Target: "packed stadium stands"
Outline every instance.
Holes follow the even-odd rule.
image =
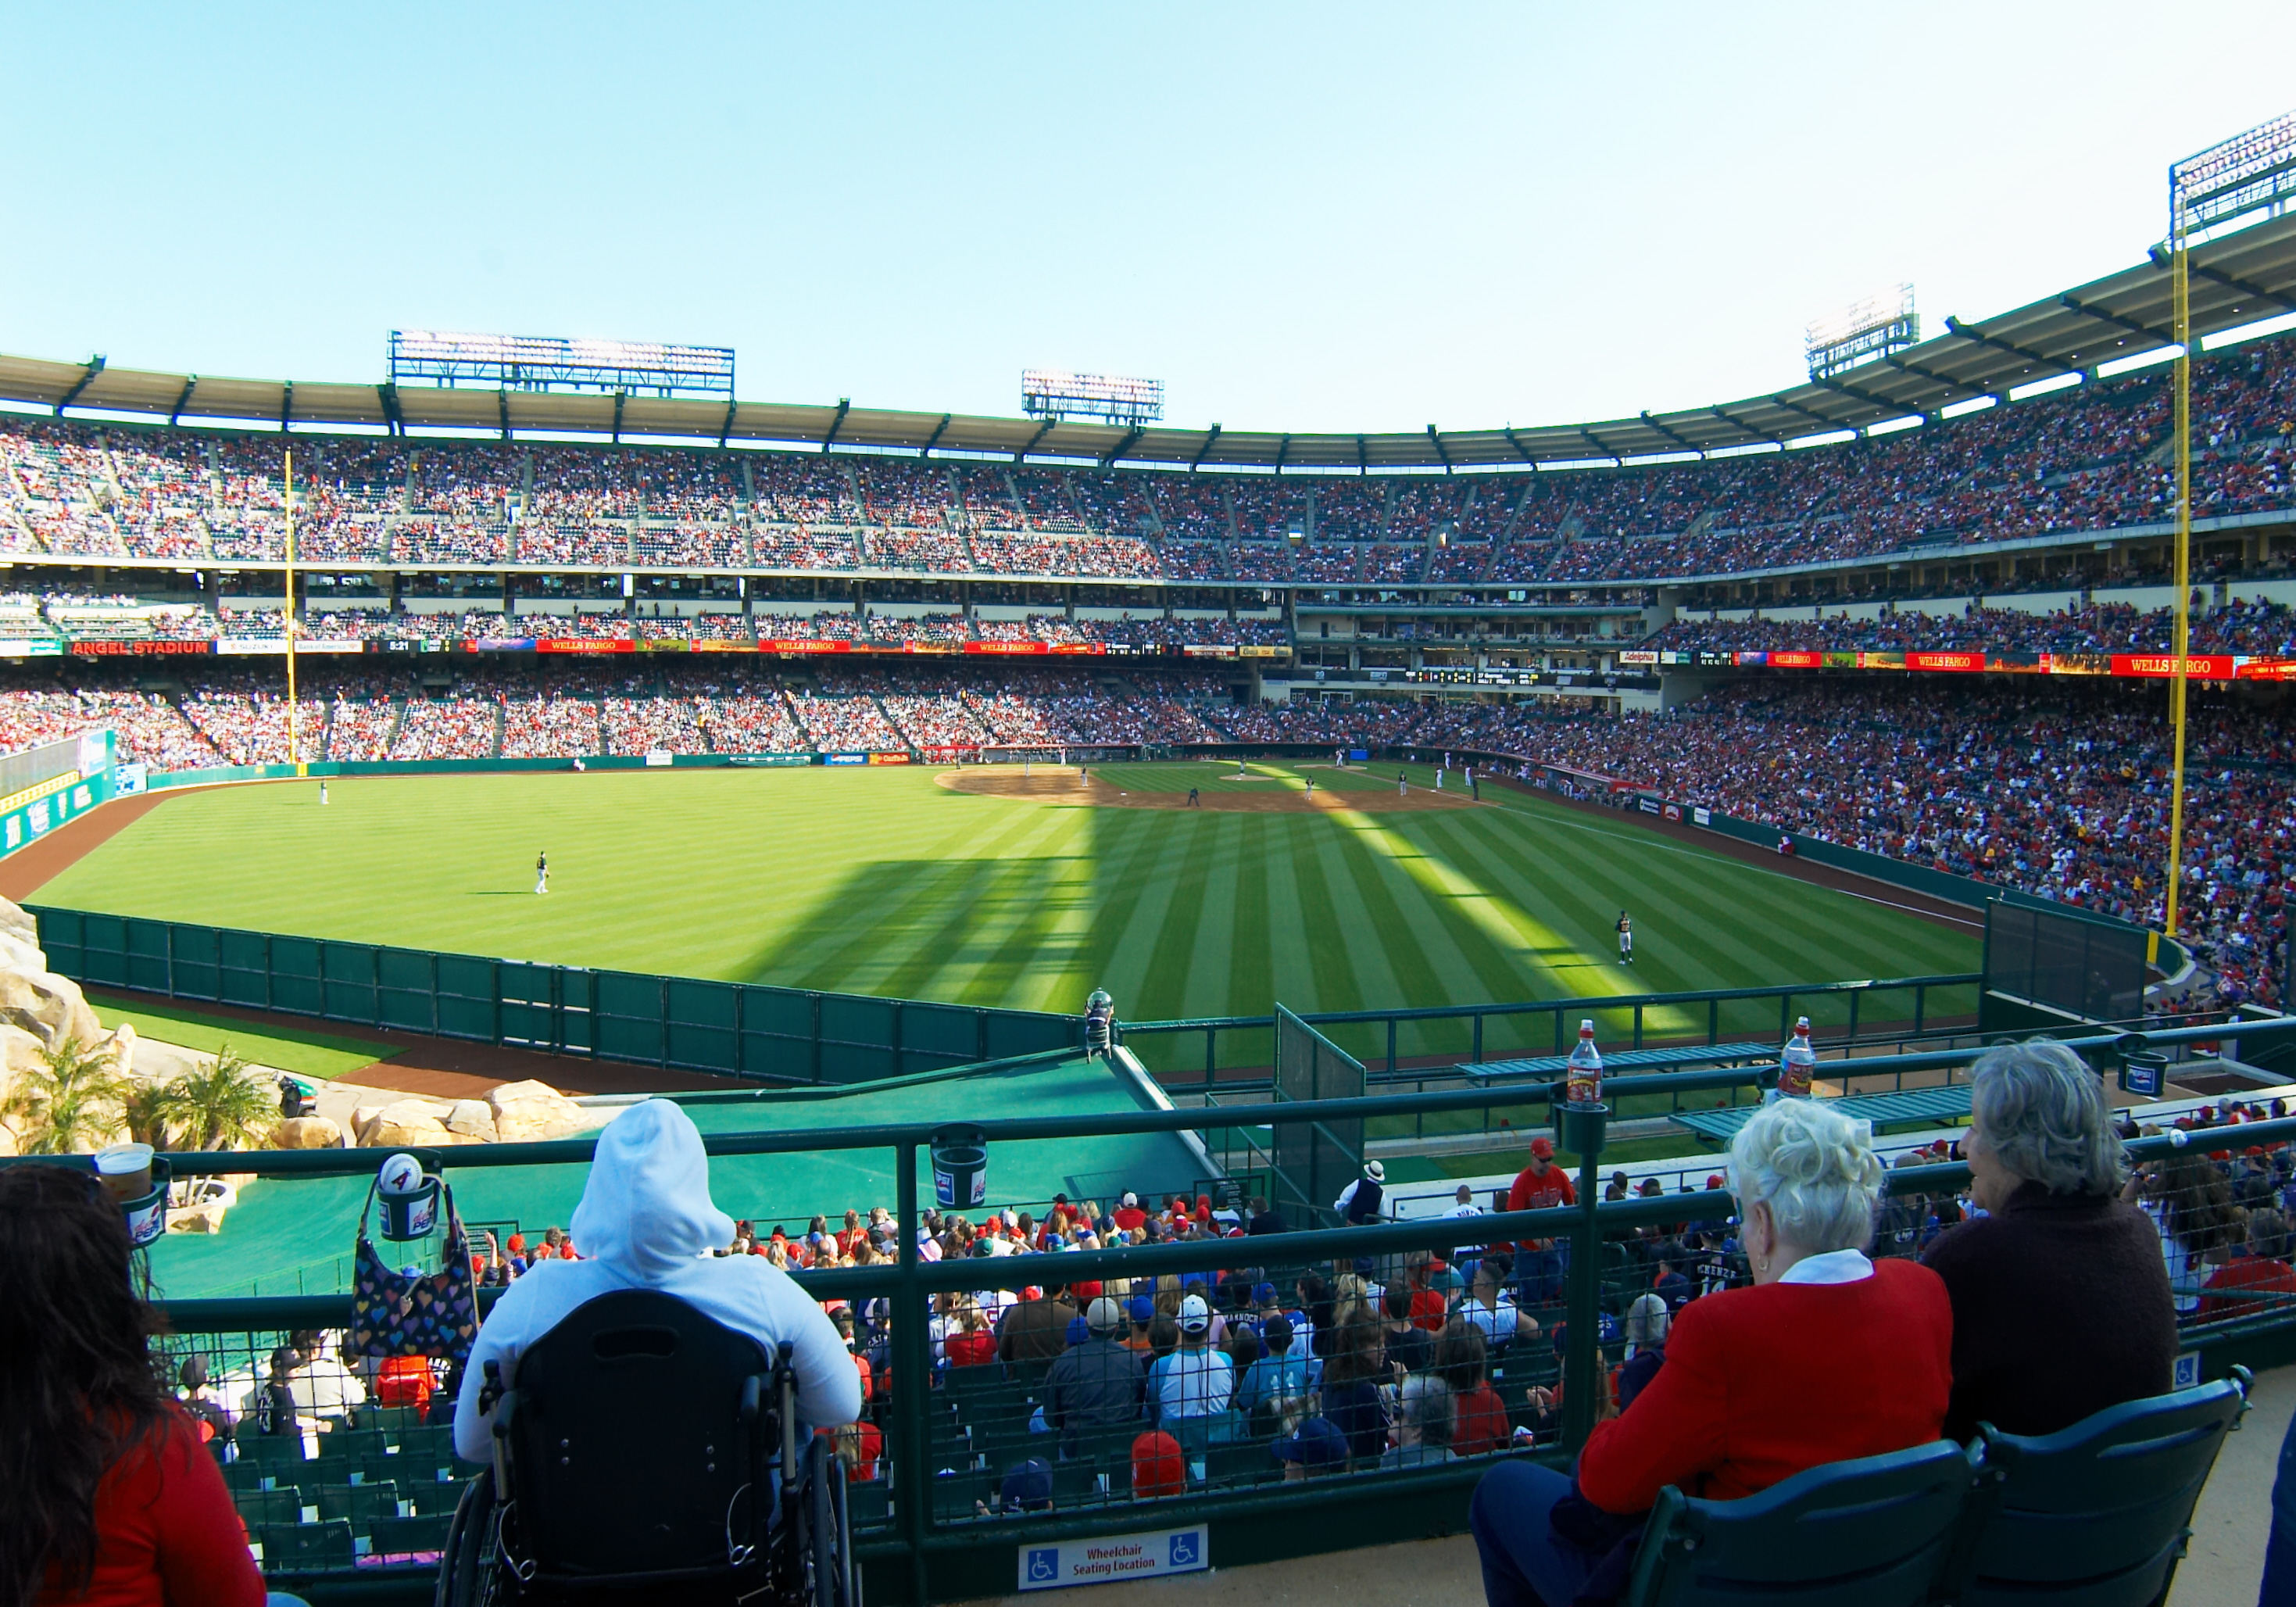
[[[2169,388],[2160,368],[2072,387],[1867,439],[1725,458],[1467,477],[1188,475],[645,447],[296,437],[298,548],[307,561],[835,570],[865,567],[944,574],[1381,584],[1475,580],[1554,584],[1702,575],[2158,521],[2169,507]],[[12,417],[0,423],[0,550],[30,556],[275,562],[284,553],[285,490],[279,439]],[[2296,362],[2284,336],[2207,357],[2195,372],[2196,517],[2285,509],[2296,499]]]

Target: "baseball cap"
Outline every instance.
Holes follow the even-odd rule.
[[[1725,1187],[1725,1177],[1720,1174],[1709,1175],[1706,1180],[1706,1189],[1710,1190],[1717,1190]]]
[[[1270,1282],[1260,1282],[1253,1286],[1251,1292],[1251,1302],[1256,1305],[1263,1305],[1274,1303],[1277,1297],[1275,1286]]]
[[[1210,1307],[1201,1296],[1191,1294],[1182,1300],[1179,1310],[1179,1326],[1185,1332],[1200,1332],[1208,1328],[1210,1320]]]
[[[1307,1467],[1328,1467],[1344,1464],[1348,1457],[1347,1439],[1328,1418],[1318,1415],[1304,1419],[1292,1434],[1277,1439],[1272,1445],[1273,1455],[1280,1461],[1299,1463]]]
[[[1155,1316],[1153,1301],[1147,1296],[1134,1296],[1129,1304],[1128,1314],[1132,1322],[1144,1324],[1151,1323]]]
[[[183,1386],[187,1389],[199,1389],[208,1382],[208,1369],[204,1357],[194,1356],[182,1363],[178,1376]]]
[[[1121,1198],[1121,1204],[1124,1208],[1137,1209],[1137,1201],[1136,1195],[1131,1192],[1126,1192]]]
[[[1103,1333],[1111,1332],[1124,1325],[1127,1314],[1115,1300],[1103,1296],[1093,1300],[1084,1316],[1090,1331]]]
[[[1178,1441],[1168,1433],[1154,1431],[1136,1437],[1131,1448],[1132,1492],[1136,1497],[1152,1497],[1184,1494],[1186,1483],[1185,1462]]]
[[[1365,1162],[1363,1169],[1365,1177],[1374,1182],[1383,1182],[1384,1177],[1383,1164],[1378,1160],[1374,1160]]]
[[[1544,1136],[1532,1138],[1529,1147],[1529,1152],[1535,1157],[1545,1159],[1552,1158],[1554,1152],[1553,1144]]]
[[[1085,1342],[1091,1337],[1089,1326],[1086,1317],[1080,1315],[1070,1318],[1065,1328],[1064,1341],[1067,1345],[1072,1347]]]
[[[1007,1509],[1016,1508],[1039,1510],[1050,1509],[1053,1499],[1053,1478],[1050,1465],[1041,1458],[1032,1458],[1014,1465],[1006,1473],[1001,1486],[1001,1505]]]

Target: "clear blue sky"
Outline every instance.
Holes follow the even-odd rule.
[[[1026,365],[1160,376],[1177,424],[1349,430],[1558,422],[1739,398],[1796,381],[1805,322],[1864,292],[1911,278],[1927,324],[1995,313],[2134,262],[2161,233],[2168,162],[2296,104],[2296,7],[2289,4],[1432,6],[33,6],[5,8],[0,351],[215,374],[374,381],[393,326],[675,340],[737,347],[743,398],[1012,414]]]

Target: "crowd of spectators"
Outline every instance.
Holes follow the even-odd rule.
[[[2173,649],[2174,610],[2139,611],[2130,604],[2104,603],[2073,611],[2031,612],[2012,607],[1972,605],[1957,615],[1931,615],[1905,608],[1870,619],[1675,620],[1644,646],[1681,651],[1936,651],[1977,649],[2005,653],[2102,654],[2167,652]],[[2189,617],[2188,653],[2279,657],[2296,656],[2296,614],[2284,604],[2252,598],[2232,601],[2221,609],[2195,605]]]
[[[422,563],[456,562],[849,568],[847,531],[865,530],[872,562],[934,572],[1378,582],[1484,578],[1503,582],[1624,579],[1697,574],[2156,521],[2169,510],[2169,471],[2154,458],[2170,422],[2166,372],[2156,368],[1849,443],[1716,460],[1458,477],[1282,476],[1088,471],[694,449],[294,437],[298,544],[306,558]],[[274,560],[283,553],[286,504],[280,439],[12,418],[0,424],[0,548],[104,557]],[[2196,514],[2203,518],[2289,505],[2296,445],[2296,365],[2289,341],[2273,340],[2203,358],[2195,371]]]

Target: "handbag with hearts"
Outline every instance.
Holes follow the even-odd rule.
[[[454,1204],[451,1190],[439,1181],[447,1226],[441,1269],[430,1273],[390,1268],[367,1234],[368,1216],[375,1197],[373,1186],[360,1217],[355,1256],[354,1315],[349,1348],[357,1354],[380,1357],[418,1356],[463,1361],[469,1356],[478,1326],[474,1272],[468,1236]]]

